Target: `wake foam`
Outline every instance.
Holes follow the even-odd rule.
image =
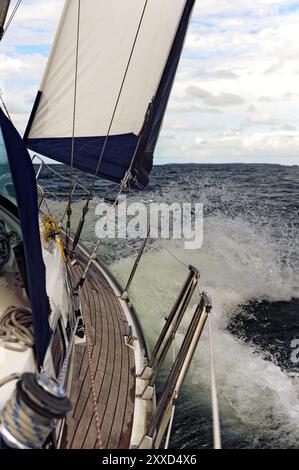
[[[234,419],[245,426],[249,446],[256,447],[263,446],[265,442],[273,446],[295,446],[299,436],[299,380],[295,377],[291,377],[251,344],[246,344],[226,329],[238,306],[246,303],[252,299],[289,300],[298,295],[296,276],[281,249],[281,245],[274,242],[266,228],[253,226],[240,218],[229,219],[219,216],[211,216],[205,219],[204,247],[196,251],[184,251],[181,244],[168,242],[167,247],[186,264],[192,264],[199,268],[201,273],[200,289],[205,290],[212,296],[213,302],[212,317],[214,336],[217,376],[222,416],[223,421]],[[187,270],[170,256],[158,241],[153,243],[143,257],[132,285],[131,296],[139,313],[147,335],[153,344],[187,274]],[[190,370],[187,386],[198,399],[209,404],[209,354],[207,332],[205,331],[199,345]],[[112,271],[124,284],[128,276],[135,258],[128,257],[111,264]],[[189,318],[195,307],[198,294],[193,299],[189,311]],[[177,347],[179,347],[181,336],[177,336]],[[181,328],[186,329],[186,322]]]

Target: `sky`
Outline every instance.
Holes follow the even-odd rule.
[[[282,0],[197,0],[175,82],[155,154],[155,163],[160,164],[172,162],[217,163],[225,162],[299,164],[299,1]],[[64,0],[23,0],[12,24],[0,46],[0,87],[13,120],[20,133],[24,131],[47,60]]]

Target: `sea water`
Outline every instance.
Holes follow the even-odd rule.
[[[187,274],[186,264],[194,264],[201,272],[200,289],[208,291],[213,301],[212,319],[223,448],[282,448],[299,447],[299,366],[291,343],[299,337],[299,266],[298,251],[299,229],[299,167],[272,165],[167,165],[154,167],[149,187],[141,193],[130,191],[128,195],[131,201],[178,202],[201,202],[204,206],[204,242],[199,250],[184,250],[183,240],[169,241],[152,240],[148,243],[130,290],[130,295],[137,309],[149,343],[153,345],[168,313]],[[212,426],[209,373],[209,348],[208,335],[205,331],[198,347],[177,405],[171,443],[172,448],[212,448]],[[140,246],[140,240],[106,240],[99,248],[99,256],[124,285]],[[55,195],[49,194],[51,211],[59,217],[64,212],[69,183],[63,182],[44,168],[39,182]],[[102,196],[113,199],[115,192],[114,185],[99,180],[96,185],[96,197],[92,200],[82,236],[85,244],[92,248],[95,242],[95,208]],[[74,230],[82,212],[84,193],[79,187],[74,196],[72,229]],[[187,322],[186,318],[176,338],[175,351],[179,347]],[[76,173],[84,186],[89,187],[93,177]],[[200,294],[196,293],[189,307],[187,317],[191,317]],[[167,372],[167,365],[163,370],[158,386],[158,391],[162,388]],[[62,166],[54,165],[55,170],[61,171]]]

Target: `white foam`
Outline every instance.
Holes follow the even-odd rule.
[[[240,217],[230,218],[219,215],[213,215],[204,219],[204,246],[198,251],[184,251],[181,243],[167,242],[167,247],[187,264],[193,264],[201,270],[200,288],[209,292],[213,300],[213,323],[218,385],[223,419],[233,411],[234,416],[248,427],[255,429],[255,436],[252,443],[264,437],[269,440],[285,442],[287,446],[296,444],[299,434],[299,387],[298,380],[290,377],[276,365],[267,360],[251,346],[232,336],[226,329],[229,320],[238,305],[245,303],[251,299],[287,300],[298,296],[298,278],[294,270],[292,255],[292,242],[289,248],[274,240],[271,231],[266,224],[250,223]],[[154,342],[181,286],[187,275],[187,270],[167,253],[159,241],[155,241],[148,248],[140,264],[130,292],[150,342]],[[204,390],[206,395],[201,394],[198,398],[208,400],[209,379],[208,368],[208,341],[205,333],[195,356],[188,378],[190,386],[196,384],[200,390]],[[124,285],[134,261],[133,256],[123,256],[110,266],[113,272]],[[92,246],[94,242],[95,217],[93,207],[89,213],[84,233],[84,241]],[[123,248],[126,255],[136,251],[136,244],[131,245],[124,243]],[[77,220],[81,214],[82,203],[76,203],[72,209]],[[189,311],[190,316],[196,303],[195,297]],[[98,255],[103,256],[102,246]],[[61,207],[61,213],[64,209],[64,203]]]
[[[299,435],[299,382],[289,376],[276,365],[267,360],[251,346],[234,337],[225,329],[231,315],[239,304],[243,304],[251,299],[288,300],[295,296],[296,278],[292,270],[285,270],[279,255],[280,246],[270,239],[267,232],[239,219],[229,219],[218,216],[205,219],[204,245],[198,252],[184,251],[178,244],[168,243],[168,247],[187,264],[193,264],[200,268],[201,274],[200,288],[209,292],[213,300],[213,323],[218,385],[221,398],[221,407],[224,415],[232,410],[236,418],[247,426],[254,428],[258,439],[265,435],[267,439],[285,440],[292,446]],[[132,286],[131,295],[141,317],[146,332],[152,343],[156,338],[187,273],[186,268],[176,262],[156,241],[149,251],[144,254]],[[208,393],[209,386],[208,357],[208,341],[205,333],[195,356],[189,375],[189,383],[198,384],[200,389]],[[112,270],[122,282],[126,280],[134,260],[131,256],[118,261],[112,265]],[[194,297],[189,312],[189,317],[195,306],[196,299]]]

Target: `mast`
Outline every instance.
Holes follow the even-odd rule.
[[[11,0],[1,0],[0,3],[0,42],[2,38],[4,31],[4,26],[6,19]]]

